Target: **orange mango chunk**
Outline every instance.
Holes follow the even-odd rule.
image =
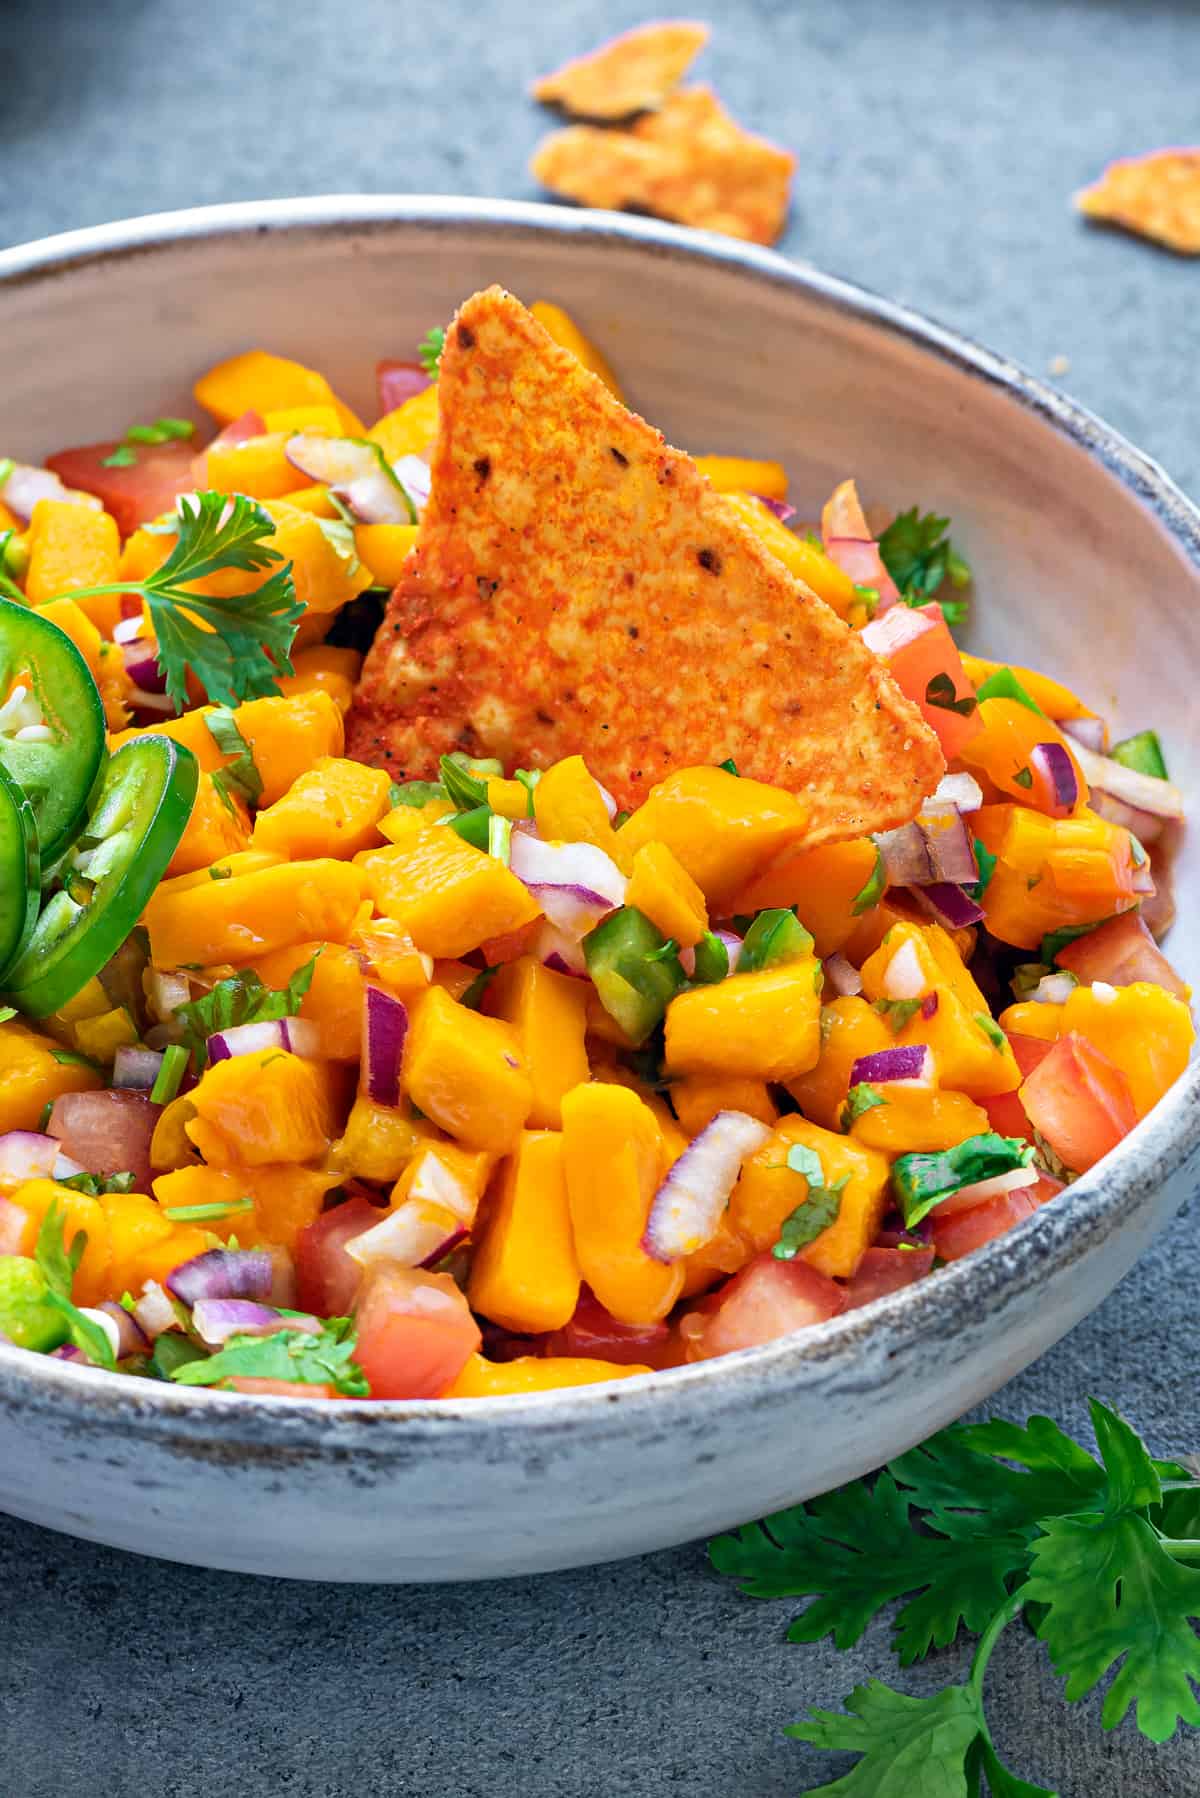
[[[36,1247],[37,1237],[47,1212],[57,1201],[63,1218],[63,1241],[68,1250],[79,1232],[85,1233],[87,1241],[72,1284],[72,1295],[75,1303],[86,1306],[95,1305],[106,1295],[111,1262],[111,1249],[105,1216],[100,1200],[45,1178],[25,1182],[10,1195],[12,1203],[26,1214],[28,1221],[23,1230],[17,1252],[32,1256]]]
[[[608,1363],[591,1357],[520,1357],[508,1362],[495,1363],[473,1353],[451,1386],[440,1395],[444,1398],[475,1399],[532,1394],[623,1379],[652,1371],[648,1366]]]
[[[235,794],[230,793],[227,801],[218,790],[211,774],[201,771],[197,792],[188,824],[167,868],[167,876],[172,877],[207,870],[222,859],[245,850],[250,843],[250,825],[245,806]]]
[[[370,571],[376,585],[392,587],[399,582],[405,563],[415,544],[418,532],[417,525],[393,524],[361,524],[355,527],[355,543],[358,556]]]
[[[381,842],[377,824],[390,808],[388,773],[341,757],[327,756],[318,758],[274,804],[259,812],[254,825],[254,844],[296,860],[325,856],[348,858]]]
[[[363,900],[364,879],[356,865],[328,859],[285,863],[215,882],[188,876],[162,884],[151,898],[143,917],[150,934],[152,962],[159,968],[246,962],[261,953],[300,942],[319,941],[346,942]]]
[[[251,964],[268,988],[283,990],[292,975],[310,961],[314,962],[311,982],[300,1004],[299,1017],[315,1025],[320,1034],[320,1054],[327,1059],[357,1063],[360,1057],[365,983],[360,957],[352,948],[338,943],[308,941],[277,949],[255,958]]]
[[[546,301],[534,301],[529,310],[556,344],[570,351],[588,370],[599,378],[618,400],[624,399],[621,390],[609,363],[593,342],[585,336],[568,313],[557,305]]]
[[[439,413],[438,402],[438,386],[435,382],[380,418],[366,433],[369,439],[380,444],[386,458],[391,462],[406,454],[421,454],[431,446],[437,434]]]
[[[287,697],[319,690],[327,692],[344,716],[349,710],[362,662],[361,654],[352,649],[322,643],[306,649],[293,650],[292,658],[294,673],[276,677],[281,696]]]
[[[762,909],[775,907],[792,908],[813,937],[816,954],[822,958],[844,949],[860,919],[854,904],[874,874],[878,852],[870,838],[859,838],[806,850],[802,848],[780,858],[737,894],[730,905],[731,913],[751,915]]]
[[[111,583],[119,579],[120,541],[116,522],[107,512],[65,501],[39,500],[33,508],[28,536],[29,564],[25,579],[25,593],[28,604],[39,605],[73,589]],[[120,596],[106,596],[102,599],[82,601],[83,609],[95,625],[108,631],[120,616]]]
[[[244,702],[234,713],[236,725],[249,746],[263,786],[259,803],[264,809],[273,805],[321,758],[340,758],[344,745],[343,714],[328,692],[318,690],[287,697],[267,697]]]
[[[708,930],[708,917],[703,892],[664,843],[652,842],[644,844],[634,855],[625,903],[640,911],[652,921],[665,937],[674,939],[683,947],[695,946]]]
[[[973,833],[999,859],[981,901],[988,930],[1002,941],[1021,948],[1036,949],[1044,935],[1068,926],[1096,923],[1132,908],[1140,899],[1132,884],[1136,873],[1129,832],[1084,808],[1068,819],[1054,819],[1023,805],[986,805],[972,816]]]
[[[788,1080],[787,1087],[806,1117],[833,1132],[841,1128],[841,1112],[847,1096],[851,1068],[856,1060],[893,1046],[893,1035],[881,1015],[862,996],[839,996],[820,1009],[820,1052],[814,1067]]]
[[[468,1294],[473,1310],[516,1332],[540,1333],[564,1327],[573,1314],[579,1297],[580,1271],[575,1252],[564,1171],[563,1138],[555,1131],[524,1131],[507,1160],[489,1202],[485,1224],[473,1257]]]
[[[857,1141],[892,1158],[908,1152],[934,1152],[948,1149],[973,1136],[986,1133],[992,1128],[984,1109],[961,1092],[914,1088],[892,1083],[877,1089],[884,1102],[863,1112],[851,1124],[849,1134]]]
[[[449,827],[419,823],[404,830],[401,840],[391,847],[365,852],[356,859],[376,908],[407,930],[418,948],[438,958],[460,958],[488,939],[513,931],[537,918],[540,910],[526,887],[497,860],[463,841]]]
[[[853,581],[821,548],[789,529],[755,493],[734,491],[725,493],[726,503],[788,570],[800,579],[841,616],[848,619],[853,607],[862,604]]]
[[[210,1064],[188,1096],[197,1116],[184,1129],[209,1164],[219,1166],[311,1161],[325,1154],[335,1133],[335,1094],[328,1065],[273,1048]]]
[[[603,850],[625,872],[630,871],[632,852],[622,834],[614,831],[600,785],[587,768],[582,756],[574,755],[560,760],[542,774],[533,791],[533,813],[540,835],[548,841],[587,842]]]
[[[472,1147],[505,1153],[513,1146],[529,1115],[534,1092],[513,1028],[499,1019],[484,1017],[457,1004],[444,989],[434,986],[416,1004],[405,1044],[402,1076],[405,1089],[422,1112],[449,1135]]]
[[[714,1076],[692,1074],[675,1081],[670,1088],[671,1102],[680,1125],[688,1138],[698,1135],[721,1110],[737,1110],[771,1125],[775,1124],[778,1113],[765,1080],[733,1076]]]
[[[334,1144],[331,1153],[331,1164],[340,1170],[374,1182],[393,1182],[399,1179],[418,1151],[430,1139],[431,1127],[413,1116],[407,1104],[395,1107],[381,1105],[361,1092],[356,1095],[341,1136]]]
[[[674,1073],[731,1074],[768,1080],[787,1080],[813,1067],[819,1058],[820,1042],[819,962],[811,954],[777,967],[731,976],[718,984],[695,987],[678,995],[667,1008],[665,1051],[666,1066]]]
[[[335,396],[325,376],[295,361],[260,350],[250,350],[214,366],[196,382],[193,390],[196,401],[224,427],[249,410],[264,414],[297,406],[331,406],[338,417],[341,431],[358,436],[364,431],[360,420]]]
[[[1101,983],[1074,987],[1062,1008],[1061,1033],[1077,1032],[1099,1050],[1125,1075],[1138,1117],[1143,1117],[1185,1071],[1196,1035],[1189,1008],[1179,999],[1151,982],[1137,982],[1117,989]]]
[[[888,1206],[889,1161],[876,1151],[794,1115],[782,1119],[771,1138],[746,1161],[730,1201],[729,1222],[754,1252],[761,1252],[776,1243],[784,1220],[811,1195],[807,1178],[787,1165],[788,1150],[800,1145],[818,1154],[827,1188],[844,1179],[835,1220],[800,1252],[800,1258],[829,1277],[850,1278],[877,1234]]]
[[[528,1120],[532,1129],[560,1128],[562,1099],[567,1092],[590,1077],[585,1045],[587,983],[547,968],[533,957],[522,957],[503,966],[485,991],[485,1010],[512,1025],[532,1084],[533,1100]]]
[[[98,1071],[81,1063],[60,1061],[55,1058],[62,1052],[60,1043],[29,1030],[17,1019],[0,1024],[0,1133],[16,1130],[35,1131],[46,1106],[65,1093],[95,1090],[104,1084]]]
[[[729,899],[781,854],[803,840],[809,813],[801,800],[784,790],[750,779],[741,779],[718,767],[696,767],[678,770],[656,785],[616,836],[631,856],[646,843],[663,842],[701,889],[712,908]]]
[[[154,1183],[154,1193],[164,1224],[171,1228],[170,1219],[162,1215],[172,1209],[223,1203],[232,1207],[226,1215],[205,1219],[205,1228],[226,1241],[232,1234],[243,1247],[282,1245],[293,1250],[300,1231],[320,1216],[326,1194],[340,1183],[340,1173],[288,1164],[257,1165],[189,1166],[159,1176]],[[254,1202],[251,1211],[240,1208],[238,1202],[249,1197]]]
[[[778,500],[786,500],[788,488],[788,477],[781,464],[775,461],[720,455],[698,455],[694,459],[696,465],[718,492],[755,494]]]
[[[282,430],[234,442],[217,442],[210,446],[205,456],[207,485],[213,490],[230,494],[242,493],[261,500],[282,498],[297,489],[310,485],[310,479],[287,458],[286,449],[289,434]]]

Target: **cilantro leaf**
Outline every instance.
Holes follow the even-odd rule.
[[[245,970],[218,982],[206,995],[178,1007],[175,1015],[184,1028],[184,1044],[193,1052],[197,1070],[204,1068],[207,1058],[206,1043],[209,1036],[249,1023],[272,1021],[296,1015],[311,984],[320,950],[293,973],[283,989],[268,989],[254,970]]]
[[[898,1035],[922,1007],[923,999],[880,999],[872,1002],[872,1009],[879,1013],[888,1023],[893,1033]]]
[[[963,589],[971,579],[970,567],[948,540],[949,520],[932,513],[919,515],[916,506],[896,517],[879,538],[880,555],[904,602],[911,606],[920,606],[935,598],[947,579],[953,588]],[[940,602],[947,623],[963,623],[968,609],[965,600],[950,599]]]
[[[403,783],[391,783],[389,791],[389,800],[393,807],[405,806],[416,809],[421,809],[432,800],[444,800],[448,797],[446,789],[441,783],[421,780],[416,780]]]
[[[127,1171],[119,1172],[109,1175],[98,1175],[86,1171],[55,1182],[60,1185],[94,1197],[109,1194],[125,1194],[133,1191],[136,1181],[135,1173]]]
[[[489,775],[481,770],[483,765],[472,763],[462,755],[453,752],[440,758],[440,774],[445,796],[449,798],[459,812],[471,811],[487,805],[487,782]]]
[[[885,1105],[887,1101],[877,1088],[866,1082],[860,1082],[850,1088],[841,1114],[840,1121],[843,1131],[848,1131],[852,1123],[866,1111],[878,1106]]]
[[[285,1329],[264,1337],[231,1336],[221,1350],[204,1359],[187,1362],[173,1371],[170,1378],[184,1385],[216,1385],[232,1377],[268,1378],[302,1384],[331,1384],[343,1396],[369,1396],[369,1387],[365,1376],[353,1359],[356,1341],[349,1318],[327,1318],[319,1334]]]
[[[446,330],[441,327],[432,327],[418,347],[418,359],[425,374],[435,381],[437,380],[441,355],[445,344]]]
[[[77,1232],[68,1251],[64,1238],[65,1212],[61,1201],[56,1197],[48,1207],[38,1233],[33,1258],[45,1281],[47,1288],[46,1301],[63,1316],[67,1324],[69,1339],[93,1362],[110,1370],[115,1368],[115,1358],[107,1332],[75,1305],[72,1299],[73,1278],[87,1245],[87,1232]]]
[[[985,893],[994,873],[999,857],[992,852],[979,839],[974,838],[974,848],[979,874],[978,882],[966,887],[967,895],[978,903]]]
[[[872,873],[851,902],[851,912],[853,916],[859,916],[879,903],[885,892],[888,884],[885,859],[882,851],[876,844],[876,860]]]
[[[967,717],[977,710],[978,701],[973,693],[958,698],[953,678],[943,671],[931,678],[926,687],[925,699],[927,704]]]
[[[785,1164],[789,1170],[798,1173],[806,1180],[808,1189],[805,1199],[792,1210],[781,1224],[779,1237],[772,1250],[774,1257],[781,1260],[790,1260],[834,1223],[840,1214],[842,1193],[850,1177],[845,1174],[829,1186],[826,1182],[824,1168],[816,1152],[802,1144],[794,1144],[787,1152]]]
[[[967,1760],[980,1738],[981,1719],[977,1698],[968,1686],[951,1686],[926,1699],[907,1696],[874,1679],[855,1688],[846,1701],[847,1714],[814,1710],[806,1721],[784,1727],[786,1734],[826,1750],[857,1752],[862,1757],[845,1777],[813,1789],[808,1798],[912,1798],[969,1798],[979,1787],[968,1785]]]
[[[207,729],[221,752],[235,758],[212,775],[213,784],[230,815],[236,815],[234,796],[247,805],[257,804],[263,794],[263,783],[250,746],[238,727],[233,711],[223,706],[216,706],[204,715]]]
[[[245,496],[208,491],[181,496],[172,525],[178,539],[164,563],[138,581],[106,583],[72,591],[73,599],[128,593],[141,597],[148,609],[169,696],[179,711],[188,703],[186,676],[190,669],[216,703],[233,707],[246,698],[277,694],[277,675],[293,672],[289,653],[304,606],[297,600],[290,562],[282,565],[251,591],[221,597],[197,591],[194,584],[222,571],[262,572],[283,558],[265,541],[275,533],[275,523],[262,506]]]

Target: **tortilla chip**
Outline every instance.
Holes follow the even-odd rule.
[[[791,154],[739,127],[708,88],[696,87],[675,94],[660,111],[639,120],[629,133],[576,125],[548,135],[534,153],[530,172],[549,189],[588,206],[615,209],[633,206],[685,224],[765,244],[774,243],[785,221],[795,160]]]
[[[1076,207],[1091,218],[1122,227],[1182,254],[1200,255],[1200,148],[1163,150],[1112,163],[1097,183],[1076,195]]]
[[[532,95],[543,103],[558,105],[577,118],[612,121],[660,106],[676,86],[710,36],[709,27],[693,20],[655,21],[622,34],[586,56],[574,59],[532,85]]]
[[[811,808],[813,843],[890,828],[913,817],[944,771],[937,741],[879,661],[829,608],[773,558],[683,453],[621,404],[510,295],[495,287],[468,299],[448,333],[439,373],[440,430],[432,465],[432,490],[418,538],[370,652],[348,724],[348,753],[403,778],[431,775],[441,754],[454,750],[537,768],[578,752],[624,807],[635,807],[671,768],[734,759],[742,774],[794,790]]]

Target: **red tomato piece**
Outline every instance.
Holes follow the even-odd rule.
[[[346,1315],[352,1308],[364,1271],[345,1251],[346,1242],[379,1222],[383,1212],[361,1197],[355,1197],[326,1212],[299,1231],[294,1249],[299,1308],[323,1317]]]
[[[126,467],[105,467],[102,462],[120,447],[116,440],[64,450],[46,459],[46,466],[56,472],[68,487],[96,494],[114,519],[123,538],[140,526],[173,509],[180,494],[196,490],[193,468],[194,450],[188,441],[174,440],[158,445],[135,445],[136,462]]]
[[[1128,911],[1071,942],[1058,955],[1056,963],[1086,985],[1100,980],[1116,987],[1145,981],[1157,985],[1187,1002],[1190,990],[1159,950],[1139,911]]]
[[[987,1114],[993,1130],[1002,1135],[1022,1137],[1032,1141],[1033,1129],[1018,1091],[992,1096],[979,1101]],[[1010,1033],[1008,1039],[1022,1076],[1032,1073],[1053,1047],[1051,1041],[1017,1033]]]
[[[444,1392],[458,1376],[470,1355],[481,1347],[481,1334],[464,1296],[450,1276],[384,1265],[374,1270],[366,1281],[357,1308],[357,1344],[355,1356],[370,1385],[373,1399],[434,1398]]]
[[[1018,1089],[1030,1122],[1070,1170],[1082,1173],[1095,1164],[1132,1129],[1137,1119],[1126,1076],[1085,1038],[1073,1032],[1059,1039]]]
[[[670,1330],[665,1322],[641,1325],[627,1324],[615,1319],[586,1286],[582,1288],[574,1315],[564,1327],[542,1338],[541,1350],[544,1355],[560,1357],[592,1357],[618,1364],[659,1366],[669,1353]]]
[[[131,1171],[136,1191],[149,1194],[154,1176],[150,1163],[150,1141],[162,1110],[146,1094],[124,1090],[62,1094],[55,1101],[45,1130],[60,1141],[65,1154],[89,1172],[102,1176]]]
[[[229,1383],[233,1389],[244,1394],[298,1398],[334,1399],[339,1396],[334,1386],[326,1383],[308,1384],[260,1377],[232,1376]]]
[[[845,1285],[845,1309],[857,1308],[924,1278],[933,1269],[934,1249],[911,1250],[889,1247],[872,1247],[866,1251],[853,1276]]]
[[[920,607],[896,606],[871,621],[861,632],[863,642],[884,660],[901,690],[917,705],[928,725],[935,731],[947,760],[954,758],[979,729],[974,690],[964,670],[958,650],[938,604],[932,602]],[[951,707],[965,701],[972,702],[966,716]]]
[[[243,442],[266,433],[266,426],[261,414],[253,410],[248,410],[228,424],[201,450],[192,457],[192,477],[194,485],[200,489],[207,489],[209,485],[207,465],[208,450],[215,446]]]
[[[837,1283],[800,1260],[781,1261],[768,1252],[756,1256],[721,1290],[711,1308],[691,1313],[697,1326],[688,1330],[689,1318],[682,1319],[681,1329],[687,1342],[687,1359],[695,1361],[758,1346],[829,1319],[845,1309],[845,1292]]]
[[[984,1200],[970,1209],[942,1217],[938,1208],[932,1215],[935,1253],[944,1261],[953,1261],[974,1251],[1019,1223],[1063,1189],[1062,1183],[1044,1174],[1036,1185],[1020,1189]]]
[[[430,378],[418,363],[383,358],[376,365],[377,392],[380,416],[385,415],[427,388],[431,383]]]

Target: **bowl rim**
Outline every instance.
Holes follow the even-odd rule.
[[[499,1433],[612,1432],[705,1413],[716,1403],[744,1406],[784,1396],[803,1381],[870,1377],[871,1350],[887,1338],[889,1354],[962,1331],[990,1305],[1011,1296],[1049,1263],[1067,1265],[1097,1240],[1118,1232],[1137,1194],[1178,1174],[1200,1151],[1200,1062],[1194,1061],[1167,1095],[1104,1160],[1070,1187],[1070,1203],[1042,1208],[1010,1232],[918,1284],[795,1335],[703,1363],[614,1382],[479,1400],[323,1400],[229,1394],[112,1376],[0,1344],[0,1388],[19,1402],[71,1409],[157,1432],[180,1425],[273,1442],[345,1448],[350,1434],[382,1451],[403,1439],[460,1437],[465,1449]],[[0,251],[0,293],[110,261],[171,251],[189,242],[272,234],[336,234],[399,228],[484,229],[500,234],[634,246],[651,256],[738,271],[755,283],[791,290],[830,312],[848,315],[994,387],[1102,465],[1156,519],[1200,577],[1200,512],[1157,463],[1084,407],[1007,358],[900,302],[772,250],[642,217],[524,202],[426,195],[333,194],[207,206],[150,214],[58,234]]]

